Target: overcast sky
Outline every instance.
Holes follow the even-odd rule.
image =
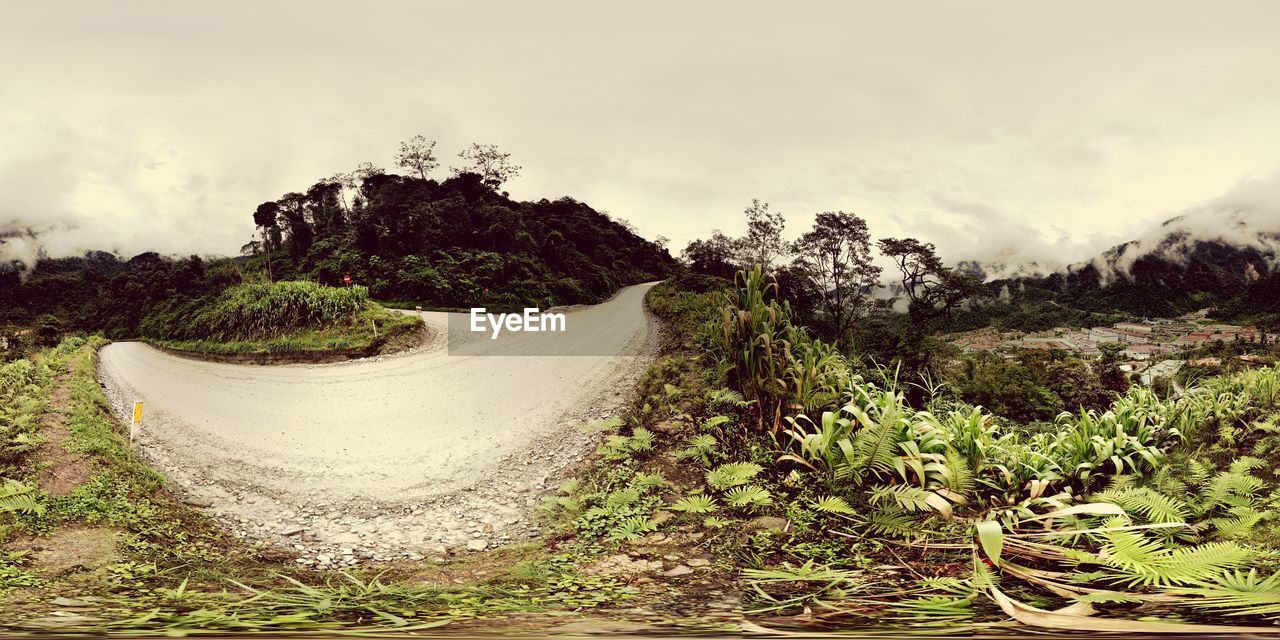
[[[754,196],[788,215],[790,236],[800,233],[818,210],[846,210],[863,215],[876,236],[911,234],[936,243],[951,260],[1004,253],[1072,262],[1251,181],[1270,181],[1280,165],[1280,3],[1078,2],[1065,3],[641,2],[211,2],[7,2],[0,25],[0,229],[17,224],[51,230],[43,240],[55,253],[91,248],[234,254],[252,233],[254,206],[366,160],[388,167],[399,141],[421,132],[449,157],[471,141],[500,145],[525,171],[507,187],[517,199],[571,196],[631,221],[647,236],[667,235],[676,249],[716,228],[740,234],[742,210]]]

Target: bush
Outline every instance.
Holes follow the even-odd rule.
[[[302,328],[318,328],[351,321],[364,309],[368,300],[368,290],[363,287],[336,288],[303,281],[283,282],[241,285],[227,289],[217,300],[197,313],[191,320],[183,337],[225,340],[241,340],[273,337]]]

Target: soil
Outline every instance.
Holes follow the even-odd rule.
[[[68,371],[57,377],[48,410],[43,419],[40,430],[43,441],[37,452],[38,478],[41,489],[51,496],[59,497],[68,495],[76,488],[91,478],[93,473],[89,459],[81,453],[69,451],[66,444],[72,436],[67,413],[70,406],[70,393],[68,387],[71,372],[68,366]]]

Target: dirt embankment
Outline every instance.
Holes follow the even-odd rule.
[[[512,542],[538,533],[532,513],[543,491],[593,447],[593,439],[575,426],[614,416],[657,348],[657,322],[643,310],[647,284],[625,289],[607,303],[570,311],[563,341],[527,344],[515,355],[490,349],[485,342],[437,339],[429,346],[402,354],[329,365],[249,367],[176,358],[140,343],[114,343],[101,351],[99,378],[121,417],[138,400],[145,404],[140,446],[148,460],[172,478],[190,503],[203,507],[244,536],[288,545],[303,553],[300,564],[343,567],[367,559],[434,556],[449,550],[477,550]],[[424,320],[443,338],[466,323],[450,313],[423,313]]]

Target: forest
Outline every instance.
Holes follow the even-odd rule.
[[[18,264],[0,265],[0,323],[37,327],[53,341],[61,331],[101,332],[111,338],[186,336],[180,321],[206,308],[229,286],[266,281],[307,280],[329,286],[365,286],[372,298],[386,304],[447,308],[482,306],[497,310],[601,302],[623,285],[661,279],[674,272],[677,263],[662,246],[639,237],[631,226],[570,198],[517,203],[499,188],[520,170],[492,145],[473,145],[458,154],[465,164],[441,181],[429,177],[439,164],[432,153],[434,145],[420,136],[405,142],[396,158],[408,175],[396,175],[366,162],[357,170],[321,180],[304,191],[288,193],[248,211],[258,232],[235,258],[169,257],[151,251],[126,259],[104,251],[88,251],[83,256],[40,259],[30,271]]]

